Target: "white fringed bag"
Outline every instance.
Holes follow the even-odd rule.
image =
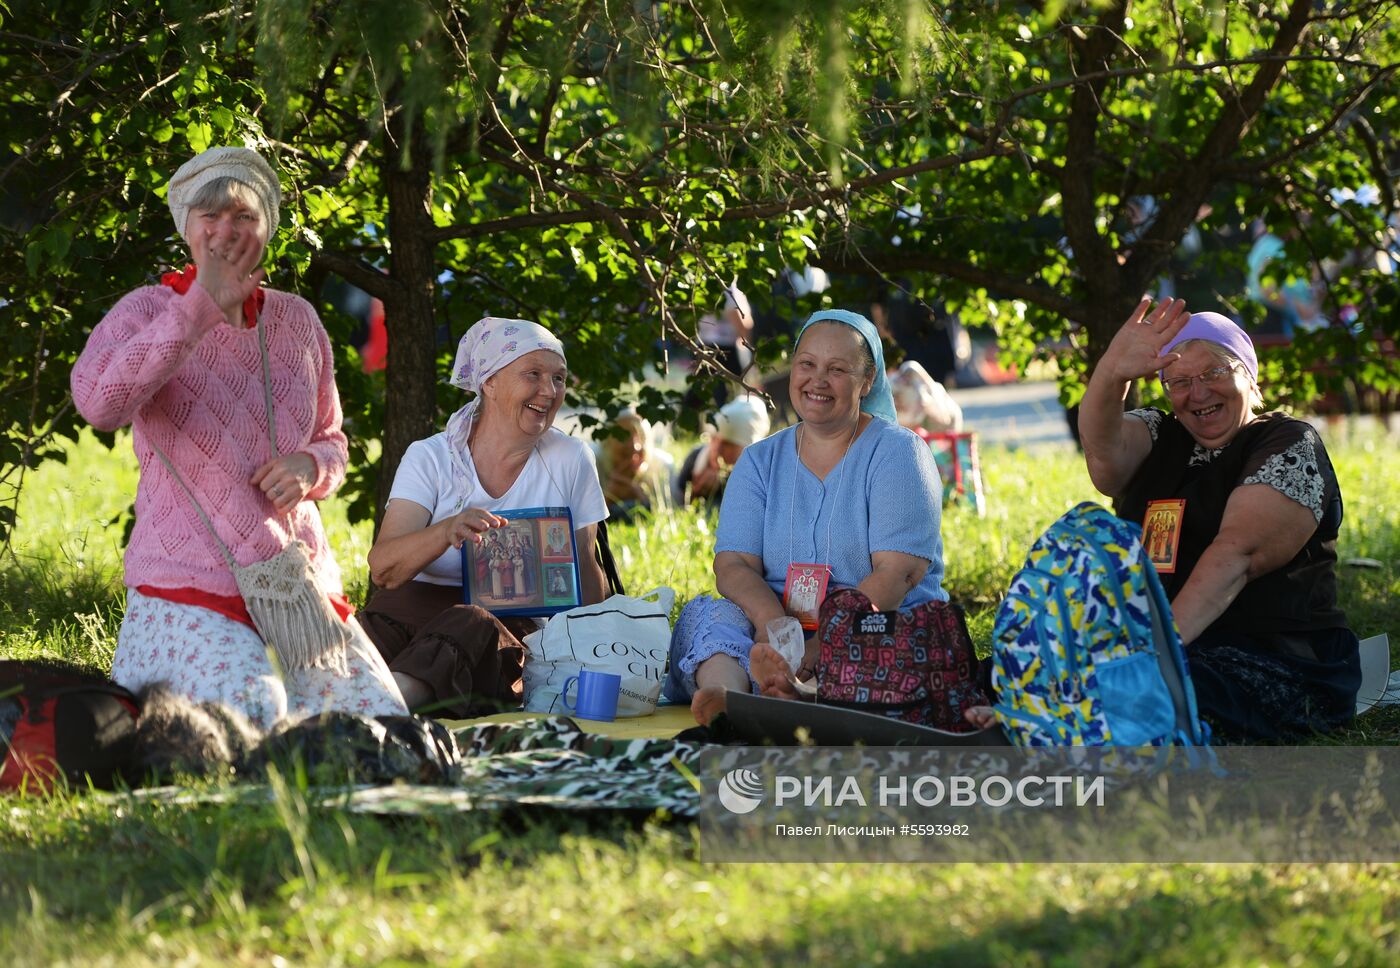
[[[188,485],[154,440],[150,441],[157,454],[189,498],[199,516],[225,558],[259,635],[273,650],[284,671],[322,666],[346,674],[349,631],[317,584],[308,546],[295,537],[280,553],[265,561],[239,566]],[[277,453],[275,418],[270,386],[270,368],[264,330],[260,320],[257,324],[269,434],[274,457]]]

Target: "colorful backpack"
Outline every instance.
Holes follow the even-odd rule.
[[[976,682],[977,658],[960,608],[947,602],[930,602],[899,611],[877,611],[862,591],[845,587],[826,596],[819,613],[818,637],[821,645],[817,702],[862,711],[951,732],[970,732],[974,728],[963,716],[968,708],[988,701]]]
[[[1209,744],[1209,729],[1197,716],[1195,696],[1183,650],[1163,588],[1140,543],[1140,528],[1086,501],[1065,514],[1036,541],[998,611],[994,631],[992,683],[996,695],[995,716],[1017,746],[1197,746]]]

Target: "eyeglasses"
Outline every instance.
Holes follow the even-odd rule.
[[[1194,376],[1187,376],[1161,379],[1162,385],[1171,396],[1188,393],[1194,380],[1199,382],[1206,387],[1210,387],[1218,384],[1227,379],[1237,364],[1231,363],[1214,367]]]

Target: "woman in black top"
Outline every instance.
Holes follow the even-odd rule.
[[[1200,710],[1222,738],[1285,738],[1335,728],[1352,718],[1360,677],[1358,642],[1336,602],[1336,540],[1342,517],[1342,497],[1330,460],[1316,431],[1307,423],[1277,412],[1258,415],[1257,357],[1247,334],[1218,313],[1189,314],[1180,300],[1162,302],[1151,312],[1145,298],[1117,335],[1094,371],[1081,406],[1080,429],[1090,478],[1123,518],[1145,523],[1144,542],[1166,588],[1187,654]],[[1159,373],[1171,403],[1171,414],[1153,408],[1122,412],[1129,382]]]

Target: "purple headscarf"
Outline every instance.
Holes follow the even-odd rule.
[[[1223,315],[1213,312],[1193,313],[1185,326],[1163,349],[1163,354],[1171,351],[1180,344],[1189,340],[1202,340],[1222,346],[1241,361],[1251,378],[1257,382],[1258,374],[1258,365],[1256,353],[1250,337],[1235,323]]]

